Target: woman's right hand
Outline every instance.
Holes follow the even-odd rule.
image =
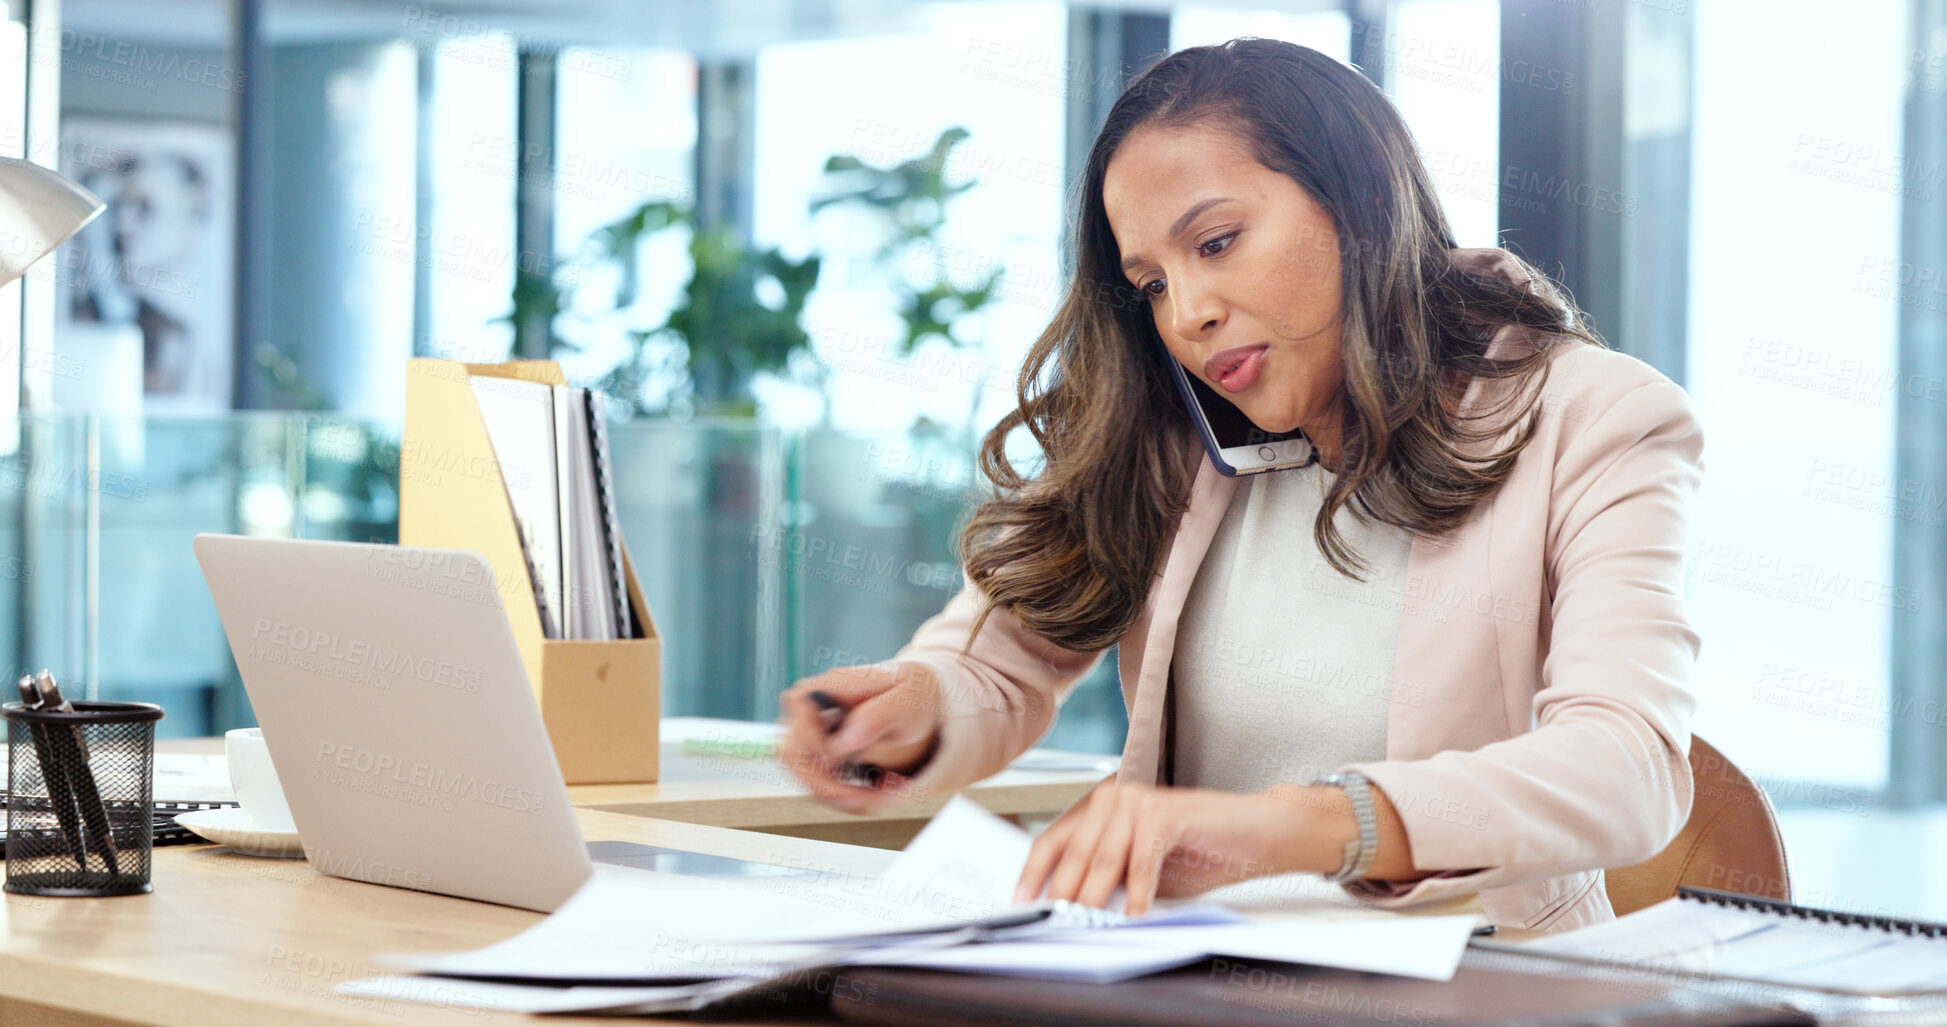
[[[817,800],[855,815],[872,812],[901,798],[914,798],[910,777],[930,758],[939,736],[940,684],[931,668],[918,662],[891,662],[871,665],[837,668],[798,682],[780,696],[781,721],[786,728],[777,753],[781,764],[803,782]],[[818,704],[810,694],[821,690],[844,709],[843,726],[828,735]],[[840,774],[839,767],[848,762],[870,764],[885,770],[876,787],[868,787]]]

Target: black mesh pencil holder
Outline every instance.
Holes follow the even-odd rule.
[[[9,756],[5,891],[46,896],[93,897],[151,892],[154,725],[164,714],[155,704],[120,702],[75,702],[71,713],[30,710],[15,702],[0,707],[8,726]]]

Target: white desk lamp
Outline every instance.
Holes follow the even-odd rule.
[[[28,161],[9,157],[0,157],[0,287],[17,279],[33,264],[81,229],[105,209],[106,204],[82,186],[53,171]]]

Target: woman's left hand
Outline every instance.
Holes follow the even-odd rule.
[[[1262,875],[1312,869],[1298,849],[1305,837],[1308,805],[1267,794],[1247,794],[1201,789],[1155,787],[1106,781],[1049,826],[1034,842],[1017,887],[1015,901],[1027,901],[1046,892],[1046,897],[1102,907],[1118,886],[1126,888],[1126,910],[1131,916],[1145,913],[1155,897],[1181,897]]]

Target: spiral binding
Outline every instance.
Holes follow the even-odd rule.
[[[219,801],[199,802],[153,801],[150,805],[152,809],[152,847],[158,847],[203,842],[202,838],[173,820],[178,813],[235,807],[239,803]],[[106,800],[105,805],[112,812],[134,805],[124,800]],[[13,799],[7,789],[0,789],[0,811],[6,810]],[[4,827],[0,825],[0,842],[4,842],[5,834]],[[0,846],[0,860],[4,860],[4,848]],[[31,804],[34,800],[21,800]]]
[[[638,636],[633,620],[632,602],[629,598],[622,557],[622,546],[616,514],[617,510],[606,422],[606,406],[604,394],[592,389],[584,392],[587,399],[595,482],[601,510],[612,588],[609,594],[616,602],[617,639],[630,639]]]
[[[238,802],[173,802],[155,801],[153,805],[154,835],[153,846],[160,846],[203,843],[207,840],[176,822],[174,818],[180,813],[239,807]]]
[[[1048,923],[1055,926],[1075,928],[1096,928],[1122,926],[1128,922],[1127,915],[1110,910],[1086,905],[1067,900],[1052,900]]]
[[[1779,900],[1712,889],[1684,886],[1678,888],[1679,898],[1754,912],[1765,913],[1842,926],[1851,926],[1938,939],[1947,938],[1947,925],[1925,921],[1846,912],[1801,906]]]

